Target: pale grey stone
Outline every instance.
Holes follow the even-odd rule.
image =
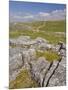
[[[32,39],[28,36],[21,36],[15,39],[10,39],[9,42],[10,46],[9,51],[9,77],[10,81],[16,78],[16,77],[22,68],[22,71],[24,67],[25,68],[29,70],[31,74],[33,79],[34,79],[38,82],[41,87],[44,86],[42,87],[51,86],[64,86],[66,83],[66,48],[65,44],[61,42],[58,43],[61,43],[59,44],[55,45],[49,44],[50,43],[46,40],[40,37],[36,38],[37,39]],[[47,50],[50,49],[57,52],[59,56],[60,54],[62,58],[61,61],[56,61],[58,60],[53,61],[53,64],[52,62],[48,62],[44,57],[41,57],[37,58],[36,55],[36,50],[43,52]],[[17,46],[13,48],[11,47],[12,45],[16,45]],[[61,44],[62,43],[62,46],[61,48]]]
[[[65,57],[62,57],[61,63],[60,61],[58,68],[55,70],[55,72],[51,78],[49,82],[48,86],[65,86],[66,84],[66,61]]]
[[[63,49],[60,50],[60,55],[62,56],[66,56],[66,51]]]
[[[59,66],[51,78],[49,82],[49,85],[47,86],[53,86],[51,87],[56,86],[65,86],[66,84],[66,71],[64,67],[60,66]]]
[[[34,79],[39,82],[39,83],[42,87],[43,78],[46,72],[50,65],[50,64],[44,57],[40,57],[37,61],[32,62],[32,67],[31,71]]]
[[[57,66],[59,62],[60,61],[54,61],[50,69],[47,73],[45,77],[44,85],[46,88],[48,81],[49,83],[49,80]]]

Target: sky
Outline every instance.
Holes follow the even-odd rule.
[[[16,21],[20,22],[24,22],[35,21],[41,21],[45,20],[43,21],[54,20],[64,20],[66,16],[66,5],[64,4],[54,4],[50,3],[49,5],[49,3],[45,3],[31,2],[17,1],[9,1],[9,16],[10,22],[18,22]]]

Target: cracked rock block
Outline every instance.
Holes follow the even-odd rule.
[[[16,46],[28,48],[29,47],[33,48],[38,49],[38,48],[43,50],[50,49],[52,47],[51,44],[48,43],[48,41],[40,37],[37,37],[37,38],[33,40],[28,36],[21,36],[16,39],[11,39],[10,38],[9,43],[12,47],[13,45]]]
[[[55,71],[55,72],[51,78],[49,82],[48,86],[65,86],[66,84],[66,58],[64,57],[63,56],[61,62],[60,62],[58,67]]]
[[[36,44],[37,42],[38,48],[38,49],[43,50],[51,49],[52,47],[52,45],[48,43],[48,41],[40,37],[39,37],[35,39]]]
[[[23,66],[23,64],[22,55],[20,53],[15,55],[11,58],[10,59],[9,63],[9,67],[10,71],[9,69],[10,72],[17,70],[15,69],[18,69]]]
[[[24,63],[23,64],[22,55],[20,53],[19,54],[15,54],[11,59],[10,57],[9,66],[9,80],[11,80],[15,79],[16,76],[18,72],[22,67]]]
[[[63,56],[61,62],[58,64],[65,68],[66,66],[66,57]]]
[[[56,45],[55,47],[55,51],[57,51],[58,52],[60,48],[60,45]]]
[[[34,40],[38,43],[48,43],[48,41],[40,37],[38,37]]]
[[[29,62],[33,60],[35,60],[36,56],[36,54],[35,49],[31,49],[23,51],[23,53],[22,53],[25,60],[23,61],[25,62]]]
[[[59,42],[56,46],[53,46],[53,50],[58,51],[56,52],[60,52],[61,49],[65,50],[66,49],[66,45],[62,42]]]
[[[31,70],[32,76],[40,85],[41,87],[43,79],[45,73],[49,67],[50,66],[50,62],[46,61],[44,57],[40,57],[37,61],[32,62],[32,69]]]
[[[31,61],[36,59],[36,53],[35,49],[29,49],[28,54],[29,52],[30,59]]]
[[[63,49],[67,50],[66,49],[66,45],[67,44],[63,43]]]
[[[42,44],[38,45],[39,49],[44,51],[47,50],[52,49],[52,45],[50,44],[44,43],[40,43]]]
[[[13,80],[16,76],[20,69],[23,67],[24,63],[24,59],[22,53],[24,50],[25,49],[18,47],[14,48],[10,47],[12,48],[9,48],[9,57],[10,55],[9,60],[9,79]]]
[[[51,70],[48,70],[47,74],[45,76],[44,85],[42,86],[46,87],[48,84],[50,79],[54,73],[54,72],[57,67],[59,63],[59,61],[54,61],[50,69]]]
[[[11,58],[17,54],[21,53],[26,49],[24,48],[17,47],[13,48],[12,47],[10,48],[9,49],[9,54],[10,58]]]
[[[15,39],[10,39],[9,42],[10,45],[20,45],[26,43],[31,40],[29,36],[20,36],[19,38]]]
[[[35,49],[30,49],[26,51],[23,51],[24,64],[27,69],[30,69],[30,67],[29,63],[32,61],[36,59],[36,54]]]
[[[59,66],[52,77],[51,78],[49,82],[48,86],[65,86],[66,84],[66,69],[60,65]]]
[[[24,65],[28,70],[30,67],[28,63],[29,61],[30,63],[30,57],[28,51],[24,51],[23,54],[24,61]]]
[[[60,55],[65,57],[66,55],[66,50],[62,49],[60,51]]]
[[[15,45],[16,41],[15,39],[10,39],[9,42],[10,45]]]

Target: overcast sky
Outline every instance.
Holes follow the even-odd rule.
[[[10,1],[9,4],[9,8],[10,22],[14,22],[19,21],[20,23],[20,21],[24,22],[31,21],[38,21],[42,20],[40,21],[45,20],[43,21],[50,20],[64,20],[66,16],[66,5],[64,4],[54,4],[50,3],[52,4],[44,3],[36,3],[34,2],[35,3],[31,2],[15,1]]]

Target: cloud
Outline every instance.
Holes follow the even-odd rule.
[[[28,15],[23,17],[25,19],[31,18],[34,18],[34,16],[32,15]]]
[[[15,12],[13,13],[14,12],[10,13],[10,21],[24,21],[22,22],[27,21],[25,22],[30,21],[41,21],[45,20],[43,21],[52,20],[64,20],[66,16],[66,9],[62,10],[54,10],[50,12],[39,12],[35,14],[29,13],[17,12],[16,14]]]
[[[31,21],[29,20],[33,19],[34,16],[32,14],[28,13],[19,12],[15,13],[16,12],[10,12],[9,14],[9,18],[10,22],[21,21]]]
[[[51,14],[44,12],[39,12],[39,15],[43,17],[49,16]]]
[[[51,18],[57,20],[64,20],[66,16],[66,10],[65,9],[63,10],[56,10],[51,12]]]
[[[47,21],[48,20],[64,20],[66,16],[66,9],[62,10],[53,10],[53,11],[48,13],[44,12],[39,12],[37,16],[38,19],[41,20]]]

